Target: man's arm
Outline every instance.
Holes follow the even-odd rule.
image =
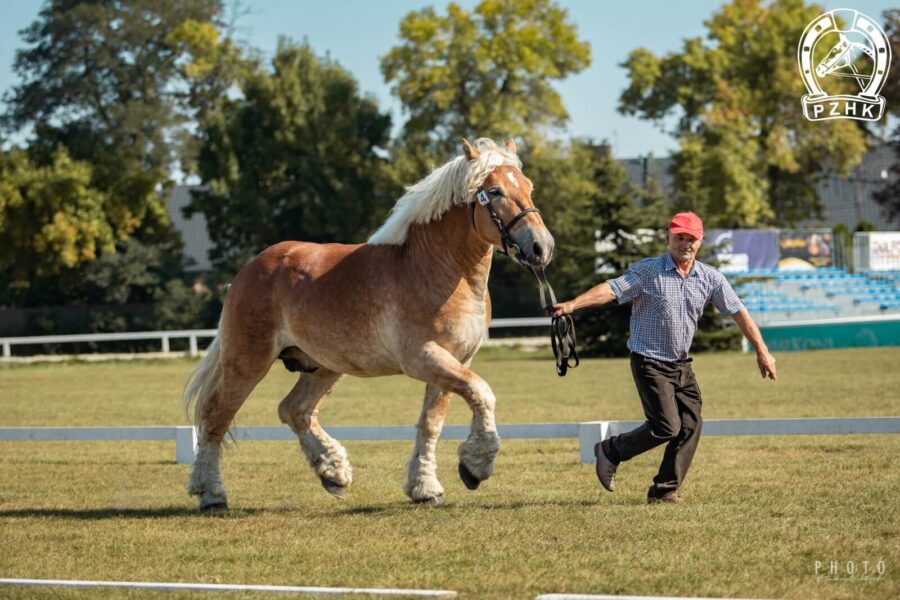
[[[770,354],[758,328],[754,321],[745,307],[742,307],[739,311],[732,316],[744,335],[756,350],[758,366],[761,374],[764,379],[768,376],[771,380],[776,380],[775,358]]]
[[[550,316],[557,317],[572,313],[580,309],[598,307],[609,303],[615,300],[616,296],[608,282],[604,282],[592,288],[578,296],[571,301],[558,303],[553,306],[553,310]]]

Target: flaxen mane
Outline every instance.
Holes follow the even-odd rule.
[[[413,224],[423,224],[437,219],[453,206],[467,203],[473,198],[478,188],[494,169],[502,165],[510,165],[521,169],[521,163],[516,155],[499,146],[487,138],[479,138],[474,145],[481,155],[470,163],[465,156],[459,156],[433,172],[417,183],[407,188],[406,192],[396,203],[386,221],[368,240],[368,244],[399,245],[405,241],[409,227]]]

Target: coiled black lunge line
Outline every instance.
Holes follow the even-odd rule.
[[[570,314],[559,317],[552,317],[550,330],[551,346],[555,357],[557,374],[561,377],[566,375],[568,369],[577,367],[580,362],[576,349],[576,336],[574,322]],[[534,274],[538,281],[542,308],[551,312],[557,300],[554,292],[546,277],[543,266],[540,270],[540,275],[534,267],[529,267]],[[551,304],[547,304],[544,289],[545,285],[549,293]]]

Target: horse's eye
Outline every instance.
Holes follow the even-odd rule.
[[[503,195],[501,189],[497,188],[492,188],[489,192],[492,196],[499,197]]]

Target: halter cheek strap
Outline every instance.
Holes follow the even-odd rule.
[[[487,210],[491,219],[501,234],[501,241],[503,245],[503,254],[510,255],[509,249],[512,245],[517,249],[515,258],[521,262],[523,258],[522,250],[514,242],[510,234],[510,230],[515,226],[517,222],[523,218],[528,214],[534,212],[540,214],[540,211],[535,207],[530,207],[523,210],[510,219],[509,222],[504,225],[493,208],[490,196],[485,192],[483,188],[479,188],[476,194],[476,198],[480,205],[484,206]]]

